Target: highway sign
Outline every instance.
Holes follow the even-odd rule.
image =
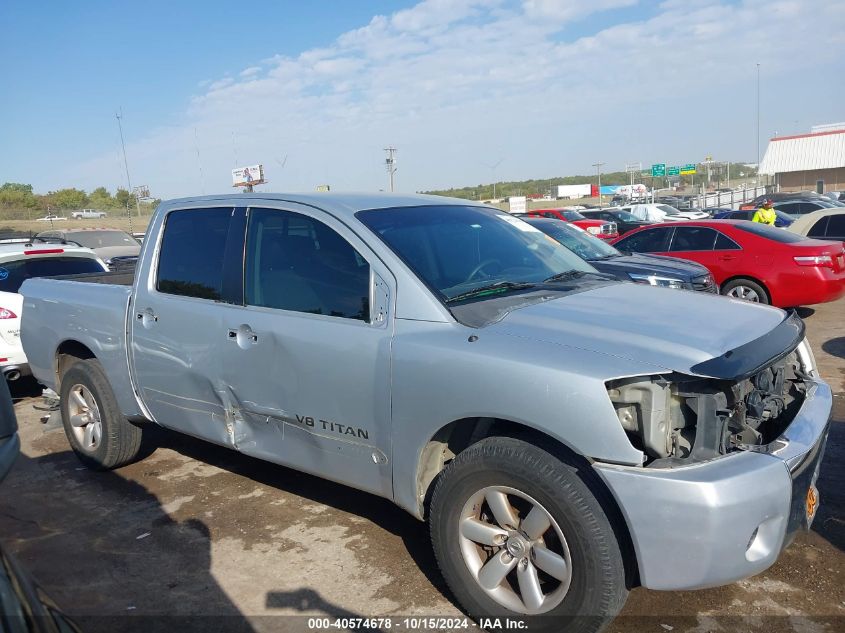
[[[692,175],[696,173],[696,166],[693,164],[687,164],[680,168],[680,175]]]
[[[653,164],[652,167],[652,174],[651,172],[652,177],[661,177],[665,176],[666,168],[666,164]]]
[[[668,168],[667,175],[670,176],[678,176],[680,172],[680,168],[677,166],[671,166]]]

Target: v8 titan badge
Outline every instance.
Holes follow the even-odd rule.
[[[806,495],[805,506],[805,510],[808,528],[812,523],[819,505],[819,494],[815,485],[811,484]]]

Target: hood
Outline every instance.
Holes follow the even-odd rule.
[[[98,256],[105,261],[117,256],[138,256],[140,252],[140,244],[133,244],[135,245],[102,247],[93,249]]]
[[[703,266],[694,262],[676,258],[644,254],[627,254],[605,260],[590,261],[590,264],[601,272],[612,274],[628,281],[627,273],[656,275],[671,277],[690,283],[693,278],[708,274],[708,270]]]
[[[696,374],[695,366],[723,355],[765,335],[784,323],[785,315],[782,310],[762,305],[710,294],[631,284],[612,284],[516,309],[486,329],[492,333],[536,340],[550,344],[582,349],[643,364],[644,373],[652,372],[655,366],[685,374]],[[550,354],[566,352],[549,349]],[[610,377],[613,365],[609,358]]]

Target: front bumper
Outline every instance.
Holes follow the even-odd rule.
[[[769,567],[798,531],[809,527],[804,506],[809,487],[815,482],[823,455],[832,405],[831,390],[823,381],[812,382],[802,406],[792,423],[778,440],[758,451],[741,451],[700,464],[674,469],[651,469],[595,463],[594,468],[611,490],[627,522],[637,557],[641,584],[647,588],[661,590],[688,590],[723,585],[757,574]]]

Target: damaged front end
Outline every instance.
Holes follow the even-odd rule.
[[[654,468],[672,468],[708,460],[739,450],[762,450],[781,436],[802,406],[815,371],[814,362],[808,345],[803,340],[805,327],[796,314],[790,314],[781,324],[766,336],[692,368],[695,375],[673,374],[612,380],[607,383],[608,394],[621,424],[633,444],[645,454],[644,465]]]

